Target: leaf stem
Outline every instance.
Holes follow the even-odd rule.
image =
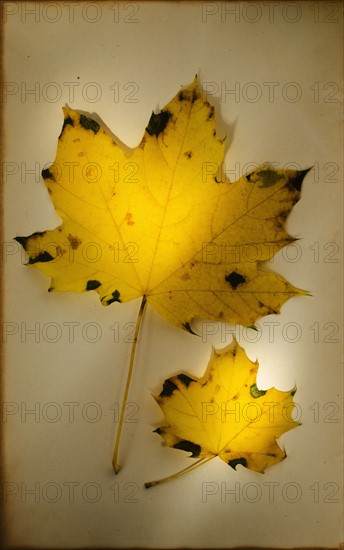
[[[182,476],[188,473],[201,466],[207,462],[213,459],[216,455],[213,456],[204,458],[203,458],[199,460],[194,464],[185,468],[179,472],[177,473],[158,480],[151,481],[144,484],[147,489],[153,486],[172,480]]]
[[[112,463],[115,474],[118,474],[121,468],[118,461],[119,448],[125,413],[127,401],[133,370],[134,361],[137,342],[138,340],[138,336],[143,316],[147,300],[146,294],[142,299],[141,305],[138,314],[132,347],[131,352],[128,374],[124,393],[116,438],[114,449],[113,458]]]

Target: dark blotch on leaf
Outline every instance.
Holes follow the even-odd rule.
[[[198,98],[199,100],[199,96],[197,92],[195,91],[197,90],[193,90],[192,97],[192,103],[194,103]]]
[[[158,429],[153,430],[153,433],[156,433],[160,435],[163,433],[160,427],[156,428]]]
[[[63,133],[65,128],[67,125],[74,126],[74,123],[71,117],[69,116],[67,116],[64,120],[60,135],[59,134],[59,139],[60,139]]]
[[[177,378],[187,387],[191,384],[189,383],[196,381],[190,377],[189,376],[182,373],[177,376]]]
[[[311,169],[312,168],[307,168],[309,169],[302,170],[297,173],[296,176],[291,179],[290,179],[288,183],[295,189],[299,192],[301,191],[302,183],[305,176]]]
[[[158,114],[152,113],[150,120],[146,129],[149,135],[154,135],[157,137],[164,131],[172,115],[167,109],[166,111],[162,111]]]
[[[236,470],[237,465],[241,465],[245,467],[247,467],[247,462],[245,458],[238,458],[236,459],[230,460],[228,463],[229,466]]]
[[[187,330],[190,334],[197,335],[191,328],[189,322],[185,322],[187,323],[182,324],[182,327]]]
[[[90,130],[94,132],[95,135],[99,130],[100,128],[100,126],[97,122],[92,119],[87,117],[84,115],[80,115],[80,125],[84,127],[86,130]]]
[[[86,287],[86,291],[94,290],[101,286],[101,283],[97,280],[88,280],[87,283]]]
[[[258,398],[265,395],[266,393],[267,392],[263,390],[259,390],[256,384],[252,384],[250,387],[250,393],[253,398]]]
[[[28,263],[31,264],[33,264],[39,262],[48,262],[55,259],[54,258],[54,257],[46,251],[45,251],[41,253],[36,257],[34,258],[30,258]]]
[[[241,284],[245,283],[246,281],[245,277],[242,275],[234,271],[225,277],[226,283],[227,281],[234,290]]]
[[[258,187],[269,187],[275,185],[281,178],[281,177],[278,173],[273,170],[267,169],[268,170],[263,170],[258,173],[259,177],[261,180],[261,185]]]
[[[178,389],[176,385],[169,379],[166,379],[163,385],[163,389],[160,395],[160,397],[170,397],[172,394],[174,390]]]
[[[182,90],[178,95],[179,102],[180,101],[182,101],[186,99],[186,96]]]
[[[182,440],[174,445],[173,448],[182,450],[188,452],[192,453],[191,457],[198,457],[201,451],[201,447],[198,445],[191,442],[187,440]]]
[[[43,169],[41,173],[43,180],[50,179],[54,180],[54,176],[53,175],[50,171],[49,169]]]
[[[114,290],[116,291],[112,292],[112,298],[111,298],[107,301],[107,305],[109,305],[115,302],[121,302],[120,296],[120,292],[118,290]]]
[[[26,237],[22,236],[15,237],[14,240],[15,240],[20,243],[23,247],[25,251],[26,249],[26,245],[28,240],[31,239],[35,239],[35,238],[44,236],[46,232],[44,231],[42,232],[36,232],[31,235]]]

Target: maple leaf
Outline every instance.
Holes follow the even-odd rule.
[[[242,347],[234,340],[231,345],[220,351],[213,350],[206,372],[202,378],[193,378],[183,372],[165,381],[160,395],[155,398],[163,413],[168,424],[155,430],[169,447],[189,452],[193,458],[201,458],[198,462],[179,473],[159,481],[145,483],[147,488],[185,473],[218,456],[235,470],[238,464],[255,471],[263,473],[266,468],[283,460],[286,456],[285,451],[280,448],[276,441],[282,434],[300,425],[291,417],[294,404],[293,399],[296,389],[285,392],[272,388],[265,391],[257,388],[256,379],[259,364],[249,360]]]
[[[306,294],[289,283],[279,275],[263,269],[262,262],[269,260],[279,249],[295,240],[286,232],[285,223],[289,212],[299,199],[302,181],[308,170],[276,170],[263,166],[233,183],[216,179],[224,156],[225,140],[217,137],[213,108],[203,95],[196,81],[181,92],[158,114],[153,113],[140,144],[128,154],[121,145],[94,120],[69,108],[64,108],[64,121],[54,163],[41,173],[56,210],[64,223],[54,229],[15,238],[29,255],[28,263],[51,277],[50,291],[97,292],[104,306],[142,297],[130,361],[129,372],[119,423],[118,438],[121,431],[133,364],[138,333],[146,304],[150,304],[168,321],[190,332],[193,319],[198,318],[252,326],[259,317],[278,312],[283,303],[291,297]],[[255,249],[255,260],[247,251],[248,246]]]
[[[64,109],[65,118],[58,144],[56,159],[50,168],[43,171],[44,181],[63,224],[55,229],[17,238],[29,255],[29,263],[51,277],[50,291],[97,291],[104,305],[131,300],[143,296],[164,317],[181,328],[191,331],[191,324],[194,318],[252,325],[262,316],[279,312],[281,306],[288,298],[304,293],[287,282],[280,275],[264,270],[261,264],[294,239],[285,231],[285,220],[293,205],[299,200],[301,184],[307,171],[275,170],[263,166],[234,183],[224,182],[217,183],[216,174],[208,175],[209,167],[220,167],[224,154],[224,140],[217,137],[213,109],[203,96],[196,81],[179,93],[160,113],[152,115],[140,145],[127,156],[122,149],[97,122],[71,109]]]

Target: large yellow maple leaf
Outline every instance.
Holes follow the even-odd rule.
[[[282,304],[291,297],[305,293],[287,282],[284,278],[263,268],[261,264],[294,239],[285,230],[285,221],[294,204],[299,200],[301,185],[307,170],[274,170],[264,165],[233,183],[218,178],[224,155],[224,139],[218,139],[215,126],[214,109],[203,96],[196,80],[181,92],[158,114],[152,114],[140,145],[129,153],[94,120],[74,110],[64,109],[64,123],[59,137],[56,158],[53,164],[42,172],[44,181],[63,223],[55,229],[15,238],[23,246],[29,257],[29,263],[51,277],[50,291],[97,291],[104,306],[142,297],[130,360],[129,371],[120,416],[113,462],[116,474],[120,468],[117,459],[118,449],[133,366],[138,333],[146,304],[151,304],[166,320],[192,333],[192,320],[196,318],[235,323],[251,326],[262,316],[279,312]]]
[[[166,380],[161,393],[156,399],[164,414],[167,424],[155,430],[164,440],[168,446],[190,452],[192,457],[200,460],[179,473],[159,481],[145,483],[147,488],[190,471],[217,456],[234,469],[239,465],[261,473],[268,467],[281,461],[286,457],[285,451],[281,449],[276,440],[284,433],[300,425],[291,417],[294,406],[293,397],[296,389],[285,392],[272,388],[265,391],[257,388],[256,380],[259,364],[251,362],[235,339],[231,345],[220,351],[214,350],[203,378],[195,378],[183,373]]]
[[[140,145],[128,155],[97,122],[71,109],[64,109],[64,123],[58,143],[56,160],[42,175],[57,212],[64,222],[56,229],[17,238],[29,255],[29,262],[52,278],[50,291],[97,291],[104,305],[142,297],[170,322],[190,331],[193,318],[238,323],[249,326],[262,316],[279,312],[281,305],[289,298],[303,293],[277,274],[263,269],[262,262],[271,258],[279,249],[293,241],[285,229],[285,222],[289,212],[300,196],[301,183],[307,171],[275,170],[263,166],[233,183],[218,180],[213,167],[220,167],[224,156],[224,140],[218,138],[215,127],[214,108],[206,101],[196,81],[181,92],[159,113],[152,115]]]

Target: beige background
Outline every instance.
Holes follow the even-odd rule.
[[[340,341],[342,330],[342,147],[340,125],[342,83],[341,66],[341,3],[316,2],[190,3],[26,3],[6,2],[5,7],[5,106],[7,141],[5,195],[6,349],[4,424],[7,432],[5,441],[8,544],[36,547],[229,547],[245,545],[293,547],[311,545],[337,547],[342,539],[342,348]],[[62,122],[62,105],[97,114],[115,135],[132,147],[138,145],[152,110],[163,107],[181,87],[191,82],[196,72],[215,109],[220,133],[230,136],[225,162],[232,180],[256,162],[296,163],[301,168],[314,167],[305,180],[302,197],[288,220],[288,232],[300,238],[297,246],[277,255],[271,266],[297,286],[310,290],[314,297],[290,300],[279,315],[261,319],[259,339],[250,331],[215,325],[213,336],[206,337],[206,326],[199,323],[200,339],[170,326],[148,309],[137,354],[135,376],[130,395],[133,422],[125,423],[122,450],[123,471],[115,478],[110,467],[115,428],[113,404],[121,398],[131,346],[126,343],[140,304],[101,306],[94,292],[86,295],[48,294],[49,280],[35,270],[28,269],[13,237],[55,227],[59,221],[38,173],[53,160]],[[303,425],[280,438],[289,457],[263,476],[238,467],[237,473],[217,459],[182,479],[145,491],[143,482],[167,475],[191,464],[187,454],[163,447],[153,430],[163,418],[151,395],[159,393],[164,379],[181,369],[200,376],[208,363],[211,346],[222,347],[231,341],[231,329],[252,359],[260,358],[260,385],[288,389],[297,384],[297,413]],[[26,332],[36,324],[38,336]],[[74,325],[74,341],[69,332]]]

